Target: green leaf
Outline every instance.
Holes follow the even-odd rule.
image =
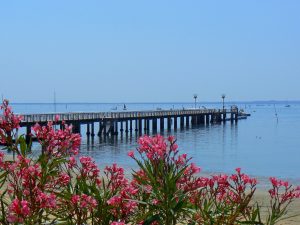
[[[160,221],[160,218],[158,214],[151,216],[144,221],[143,225],[150,225],[154,222],[156,221]]]

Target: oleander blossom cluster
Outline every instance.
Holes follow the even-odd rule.
[[[12,202],[8,209],[8,217],[7,215],[8,222],[14,223],[18,222],[23,223],[26,218],[42,210],[55,209],[57,205],[56,200],[55,190],[58,189],[54,186],[54,182],[42,182],[43,177],[42,170],[40,165],[35,163],[30,159],[20,155],[18,155],[16,161],[9,161],[3,162],[3,157],[1,157],[0,167],[7,175],[7,186],[6,190],[8,194],[12,199]],[[48,176],[49,180],[53,180],[58,179],[54,176]]]
[[[20,123],[23,118],[21,115],[15,115],[12,110],[12,109],[9,105],[9,101],[5,99],[0,107],[0,111],[1,109],[3,112],[3,113],[0,117],[0,143],[5,144],[8,142],[9,145],[12,140],[13,132],[14,130],[18,130],[20,126]]]
[[[105,171],[106,177],[111,181],[108,187],[112,193],[117,193],[107,200],[107,204],[113,208],[109,211],[116,217],[120,217],[123,221],[127,221],[129,216],[134,213],[137,208],[138,204],[136,201],[132,200],[138,193],[138,189],[131,183],[125,177],[123,168],[119,167],[115,164],[111,166],[106,166]]]
[[[281,204],[284,204],[291,201],[296,198],[300,198],[300,186],[296,187],[293,187],[288,181],[284,181],[276,178],[274,177],[270,177],[270,179],[269,179],[272,185],[272,187],[269,191],[270,196],[272,200],[277,201]]]
[[[265,217],[261,217],[261,207],[253,198],[256,190],[257,180],[244,173],[238,167],[233,175],[222,174],[207,176],[199,176],[200,168],[185,154],[180,154],[176,140],[173,136],[165,138],[159,134],[153,137],[145,136],[139,138],[137,151],[129,151],[128,156],[137,163],[138,168],[131,173],[127,173],[124,169],[116,164],[104,167],[102,171],[90,156],[77,156],[81,143],[80,135],[72,133],[72,126],[62,122],[62,129],[55,129],[58,122],[58,117],[44,126],[37,124],[32,127],[32,137],[37,138],[42,150],[38,157],[31,157],[31,144],[26,142],[25,137],[16,135],[23,117],[13,113],[6,99],[0,109],[4,112],[0,119],[0,143],[5,144],[4,148],[12,151],[17,154],[15,159],[9,160],[4,153],[0,150],[0,224],[23,224],[27,225],[38,224],[88,224],[95,225],[104,224],[115,225],[148,224],[155,225],[162,224],[167,225],[188,224],[192,225],[221,224],[225,225],[242,224],[253,224],[272,225],[283,219],[287,215],[288,207],[296,198],[300,198],[300,187],[295,187],[288,182],[271,177],[270,181],[272,186],[268,193],[270,198],[269,212]]]
[[[34,134],[37,138],[46,154],[50,156],[59,157],[63,155],[77,155],[79,150],[81,139],[79,134],[72,133],[72,125],[67,125],[63,120],[62,124],[64,127],[64,129],[55,129],[53,121],[50,121],[46,126],[42,126],[38,124],[32,127]]]

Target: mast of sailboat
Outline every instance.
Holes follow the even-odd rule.
[[[278,122],[278,116],[275,104],[274,105],[275,115],[277,119],[277,124]]]
[[[54,111],[56,114],[56,93],[54,89]]]

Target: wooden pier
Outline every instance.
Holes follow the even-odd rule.
[[[25,114],[20,126],[22,127],[26,127],[26,134],[29,138],[32,126],[37,123],[41,124],[45,124],[49,121],[55,121],[55,117],[58,115],[59,119],[56,123],[61,125],[63,120],[68,124],[73,124],[73,132],[77,133],[81,133],[81,126],[86,124],[86,134],[89,136],[107,136],[109,135],[114,136],[119,134],[136,132],[140,134],[149,132],[150,130],[154,133],[158,132],[158,128],[162,132],[166,127],[168,131],[191,126],[204,124],[219,123],[227,121],[236,122],[238,121],[238,108],[228,110],[224,109],[194,109],[172,110],[142,111],[103,112],[61,113],[35,114]],[[99,130],[95,131],[95,123],[98,123],[97,129]]]

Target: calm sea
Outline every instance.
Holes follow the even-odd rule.
[[[263,177],[274,176],[291,179],[300,184],[300,104],[296,103],[290,104],[290,107],[286,107],[286,104],[271,104],[247,103],[245,104],[238,104],[239,108],[244,108],[247,112],[251,113],[251,117],[245,120],[241,120],[236,124],[227,123],[216,125],[203,126],[170,132],[165,131],[163,135],[174,135],[177,139],[181,152],[186,153],[194,159],[191,160],[198,165],[206,172],[222,172],[229,173],[233,171],[236,167],[240,167],[249,174]],[[135,162],[127,156],[127,152],[137,147],[136,141],[138,137],[133,132],[132,136],[120,135],[116,138],[108,138],[104,141],[96,136],[94,139],[87,139],[84,131],[85,127],[82,127],[83,133],[83,139],[81,149],[81,154],[92,156],[101,167],[109,164],[116,163],[127,168],[136,168]],[[81,112],[112,111],[116,106],[118,110],[122,110],[124,104],[74,104],[66,104],[18,104],[13,104],[14,111],[18,113],[72,112]],[[167,109],[174,108],[193,108],[193,103],[176,103],[162,104],[154,103],[152,104],[126,104],[128,110],[153,110],[157,108]],[[198,107],[213,107],[221,108],[220,104],[198,104]],[[278,121],[275,115],[276,112],[278,116]]]

